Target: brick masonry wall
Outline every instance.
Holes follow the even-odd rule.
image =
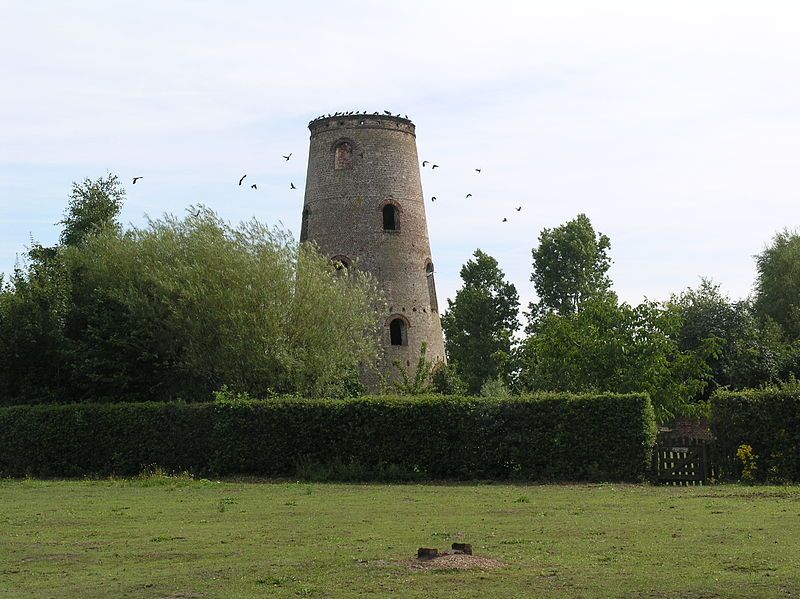
[[[390,306],[383,316],[383,344],[385,355],[385,369],[394,376],[393,361],[399,360],[413,371],[423,342],[427,342],[429,360],[444,360],[444,344],[439,313],[431,306],[426,267],[432,261],[427,229],[424,198],[421,185],[414,124],[401,117],[356,115],[352,116],[321,118],[310,123],[311,136],[304,206],[304,225],[301,238],[315,241],[328,256],[345,256],[380,281]],[[399,346],[390,344],[389,321],[394,315],[402,315],[408,323],[408,344]],[[342,142],[348,142],[352,149],[352,168],[334,169],[336,147]],[[388,201],[398,207],[399,228],[395,231],[384,231],[383,226],[383,207]]]

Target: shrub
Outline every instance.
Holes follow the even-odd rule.
[[[240,397],[208,403],[86,404],[51,406],[17,406],[0,409],[0,476],[70,476],[92,474],[132,475],[154,465],[166,471],[221,474],[250,474],[275,477],[303,476],[321,479],[390,480],[418,478],[576,480],[642,480],[646,475],[655,438],[653,410],[647,395],[589,395],[549,394],[508,398],[483,398],[458,396],[378,397],[330,400],[273,399],[261,402]]]
[[[296,393],[316,397],[347,396],[358,392],[359,369],[374,367],[379,356],[378,322],[383,300],[376,280],[355,268],[346,275],[337,274],[330,261],[310,243],[297,244],[288,233],[253,220],[234,227],[201,206],[182,219],[168,215],[122,232],[114,226],[94,227],[79,220],[80,244],[31,250],[28,268],[16,269],[9,282],[0,287],[0,404],[177,400],[208,401],[211,391],[226,383],[232,391],[263,395]]]
[[[754,475],[757,470],[757,462],[758,456],[754,454],[751,446],[746,444],[741,444],[737,450],[736,457],[741,463],[742,467],[742,476],[741,478],[743,482],[752,482],[755,477]]]
[[[713,447],[713,458],[721,469],[721,474],[724,478],[745,480],[748,473],[756,482],[800,482],[800,387],[795,385],[780,389],[776,388],[736,392],[719,391],[711,398],[712,410],[711,427],[717,439]],[[744,460],[736,455],[743,445],[750,446],[752,460]],[[749,464],[756,465],[754,456],[757,456],[757,468],[745,468]]]

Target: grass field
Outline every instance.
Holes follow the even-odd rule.
[[[0,597],[51,597],[60,599],[98,597],[448,597],[656,597],[660,598],[761,597],[800,597],[800,488],[723,486],[676,488],[624,485],[529,486],[492,484],[368,485],[207,481],[154,476],[135,480],[81,481],[0,480]],[[472,542],[476,554],[501,560],[506,566],[492,571],[415,571],[408,567],[419,545],[447,549],[453,541]]]

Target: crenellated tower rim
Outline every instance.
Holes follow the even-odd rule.
[[[416,136],[415,125],[409,118],[396,115],[388,115],[375,113],[367,114],[346,113],[338,116],[321,116],[309,122],[308,126],[312,136],[320,132],[341,129],[372,129],[377,128],[381,129],[399,131]]]

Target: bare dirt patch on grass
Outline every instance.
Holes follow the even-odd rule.
[[[493,558],[457,553],[459,554],[446,554],[430,559],[414,559],[407,562],[408,568],[414,571],[447,570],[492,570],[500,568],[506,565],[501,561]]]

